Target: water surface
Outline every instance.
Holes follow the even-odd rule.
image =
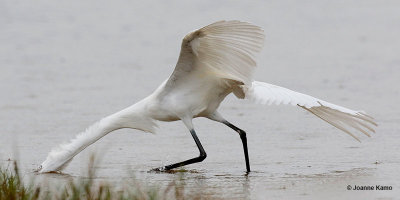
[[[110,134],[77,156],[63,172],[73,177],[85,177],[88,158],[92,152],[96,152],[100,161],[96,165],[98,179],[105,179],[118,185],[122,180],[133,178],[153,184],[166,185],[175,180],[182,179],[188,189],[217,198],[236,199],[296,199],[381,198],[395,199],[399,195],[400,141],[399,127],[400,115],[400,79],[400,41],[398,37],[400,33],[400,4],[396,1],[345,1],[341,2],[321,1],[295,2],[219,2],[210,1],[192,2],[165,2],[89,1],[56,2],[44,0],[33,3],[6,0],[0,2],[0,156],[2,165],[8,165],[8,159],[19,159],[24,173],[29,174],[41,163],[52,148],[70,139],[96,121],[136,102],[150,94],[158,85],[170,75],[178,57],[181,39],[187,32],[221,19],[238,19],[254,23],[264,28],[266,35],[265,47],[259,57],[259,66],[254,78],[302,92],[351,108],[364,110],[377,119],[379,126],[371,139],[360,135],[362,144],[297,107],[283,106],[261,107],[229,96],[219,110],[230,122],[247,131],[252,172],[246,176],[241,142],[237,134],[226,126],[204,119],[194,119],[195,128],[208,156],[204,162],[185,167],[187,172],[171,174],[167,173],[147,173],[150,169],[197,156],[197,149],[189,133],[181,122],[161,123],[157,134],[153,135],[135,130],[119,130]],[[393,186],[393,191],[347,191],[347,185],[373,185],[378,184]],[[62,182],[66,178],[61,175],[34,175]]]

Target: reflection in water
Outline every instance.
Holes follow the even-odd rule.
[[[114,179],[111,177],[103,177],[97,174],[94,178],[94,180],[101,183],[105,181],[111,181],[115,187],[123,186],[127,182],[134,182],[137,180],[141,183],[160,186],[167,196],[180,197],[206,197],[211,199],[215,198],[240,199],[259,199],[265,196],[267,191],[272,194],[293,193],[306,196],[309,194],[303,191],[308,191],[312,188],[319,188],[323,191],[327,192],[334,191],[335,187],[339,187],[350,184],[356,184],[370,180],[374,180],[374,175],[377,169],[367,168],[356,168],[345,171],[334,171],[326,173],[316,174],[289,174],[268,176],[266,172],[252,172],[248,174],[237,175],[231,174],[211,174],[205,171],[181,169],[171,170],[164,172],[141,172],[129,171],[130,175],[123,179]],[[67,182],[81,177],[72,176],[68,174],[58,173],[47,173],[43,174],[35,174],[35,176],[43,177],[50,182],[54,181],[57,185],[64,181]]]
[[[248,199],[250,198],[251,190],[250,184],[251,185],[249,176],[248,175],[247,173],[244,177],[244,178],[242,186],[243,191],[242,192],[245,198]]]

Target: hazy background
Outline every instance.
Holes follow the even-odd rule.
[[[247,177],[243,176],[245,167],[241,143],[238,135],[225,126],[203,119],[195,119],[194,125],[209,157],[204,162],[185,167],[195,172],[184,174],[187,186],[219,198],[274,199],[384,198],[394,199],[400,195],[400,137],[398,124],[400,120],[400,1],[194,1],[62,1],[40,0],[34,1],[0,0],[0,164],[7,165],[9,159],[19,159],[25,173],[29,174],[41,163],[52,148],[68,140],[97,120],[135,103],[149,94],[171,74],[179,54],[181,39],[190,31],[222,19],[236,19],[253,23],[263,28],[266,35],[265,47],[259,56],[255,78],[312,95],[349,108],[364,110],[377,119],[379,126],[372,138],[361,136],[362,144],[297,107],[283,106],[262,107],[238,100],[230,95],[219,109],[230,121],[248,132],[250,160],[253,172]],[[167,184],[178,176],[173,174],[152,174],[145,171],[163,164],[180,161],[197,155],[197,149],[188,132],[181,122],[161,123],[159,133],[154,135],[134,130],[120,130],[109,135],[76,157],[64,171],[72,176],[84,176],[89,152],[100,152],[102,160],[98,165],[99,177],[119,183],[120,179],[128,177],[127,169],[135,170],[137,178],[154,183]],[[346,185],[391,185],[393,191],[346,191]],[[63,179],[56,176],[49,176],[54,179]]]

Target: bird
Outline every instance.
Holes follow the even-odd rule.
[[[224,124],[239,134],[242,143],[247,173],[251,171],[250,166],[246,132],[225,119],[218,109],[222,101],[231,93],[239,99],[265,105],[280,104],[297,106],[313,114],[359,141],[355,133],[364,134],[370,137],[375,131],[377,124],[374,119],[363,111],[355,111],[317,98],[275,85],[254,80],[253,76],[256,65],[255,59],[264,46],[265,35],[263,29],[250,23],[236,20],[218,21],[188,33],[182,40],[181,49],[177,63],[170,77],[166,80],[148,96],[140,101],[122,110],[103,118],[96,122],[67,143],[61,145],[51,151],[44,162],[39,166],[38,171],[42,173],[59,171],[65,168],[70,161],[80,152],[112,131],[124,128],[136,129],[146,132],[154,132],[157,128],[157,122],[161,121],[168,122],[181,120],[189,131],[199,151],[199,155],[194,158],[152,169],[156,171],[165,171],[202,161],[208,156],[198,137],[192,122],[194,118],[203,117]]]

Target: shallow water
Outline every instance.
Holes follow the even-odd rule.
[[[283,106],[261,107],[229,96],[221,106],[220,112],[235,125],[247,131],[252,172],[246,177],[244,159],[240,139],[236,133],[223,125],[204,119],[194,119],[195,128],[208,156],[204,162],[185,167],[187,172],[171,174],[165,173],[147,173],[150,169],[196,156],[198,152],[189,133],[181,122],[161,123],[157,134],[153,135],[134,130],[120,130],[110,134],[77,156],[63,172],[74,177],[86,176],[87,161],[91,152],[96,152],[100,161],[96,166],[98,179],[105,179],[118,184],[123,179],[132,179],[131,170],[137,179],[156,184],[166,185],[182,176],[187,188],[216,198],[239,199],[295,199],[382,198],[395,199],[400,193],[400,149],[399,145],[400,97],[400,39],[400,4],[396,1],[365,1],[361,4],[357,1],[334,2],[330,1],[242,3],[202,1],[197,3],[169,2],[150,2],[145,3],[120,1],[83,3],[79,1],[55,2],[46,0],[29,3],[5,0],[0,2],[0,124],[0,158],[2,164],[7,165],[7,159],[19,159],[24,173],[29,174],[41,163],[52,148],[68,140],[97,120],[132,104],[150,94],[172,71],[179,52],[181,38],[189,31],[220,19],[238,19],[252,22],[264,28],[266,33],[266,45],[259,58],[259,66],[255,75],[257,80],[269,82],[302,92],[351,108],[364,110],[377,119],[379,126],[371,139],[360,135],[362,144],[297,107]],[[347,191],[347,185],[378,185],[392,185],[393,191]],[[50,174],[36,176],[63,181],[65,176]]]

